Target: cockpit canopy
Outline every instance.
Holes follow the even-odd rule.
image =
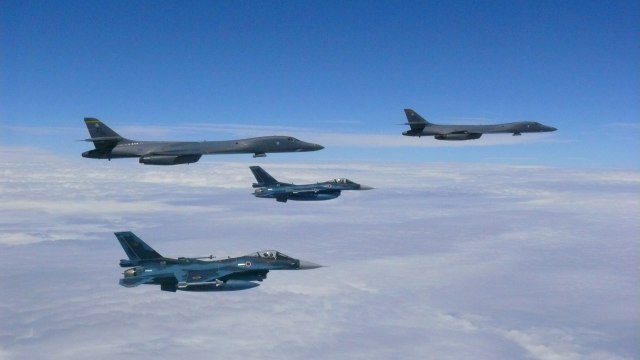
[[[255,253],[248,254],[247,256],[268,259],[279,260],[286,259],[290,259],[292,258],[278,251],[272,250],[265,250],[263,251],[259,251]]]
[[[354,182],[349,180],[350,179],[342,178],[336,178],[331,181],[332,183],[341,184],[355,184]]]

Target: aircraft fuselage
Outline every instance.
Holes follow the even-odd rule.
[[[433,136],[459,134],[488,134],[509,133],[516,134],[554,131],[557,129],[552,127],[543,125],[535,122],[514,122],[509,123],[490,125],[440,125],[434,124],[426,125],[422,131],[416,131],[410,130],[403,133],[406,136]]]
[[[267,136],[233,140],[192,142],[188,141],[144,141],[132,140],[122,137],[99,120],[95,118],[85,118],[85,123],[91,137],[85,140],[94,143],[95,149],[81,153],[83,157],[88,158],[102,159],[131,158],[138,157],[140,163],[152,165],[172,165],[192,163],[197,162],[202,155],[213,154],[236,154],[253,153],[255,157],[264,157],[268,153],[300,152],[315,151],[323,149],[321,145],[305,142],[289,136]]]
[[[405,124],[410,126],[410,130],[401,133],[406,136],[433,136],[438,140],[469,140],[478,139],[484,134],[510,133],[514,135],[520,135],[523,133],[531,133],[556,131],[557,129],[553,127],[544,125],[540,123],[531,121],[523,121],[499,124],[487,125],[444,125],[434,124],[427,121],[412,109],[405,109],[404,111],[408,122]]]
[[[293,258],[275,250],[267,250],[251,253],[245,256],[216,260],[211,255],[206,262],[200,258],[165,258],[130,231],[114,233],[129,258],[120,260],[120,267],[129,268],[124,271],[124,277],[118,282],[125,287],[134,287],[145,284],[160,285],[162,291],[229,291],[246,289],[258,286],[254,281],[263,281],[270,270],[291,270],[314,269],[322,266],[314,263]]]
[[[120,286],[131,287],[138,285],[141,281],[147,284],[161,285],[163,291],[231,291],[249,289],[260,285],[253,281],[260,282],[267,278],[267,273],[271,270],[295,270],[319,267],[317,265],[288,257],[283,259],[271,258],[264,258],[257,256],[244,256],[217,260],[202,260],[190,258],[142,260],[121,260],[120,267],[129,267],[124,273],[124,278],[120,279]]]
[[[286,202],[287,200],[306,201],[319,201],[335,199],[341,195],[341,191],[346,190],[368,190],[372,188],[352,182],[346,179],[337,179],[335,180],[312,184],[303,184],[299,185],[284,183],[270,184],[268,185],[254,184],[255,189],[253,195],[262,198],[274,198],[280,202]]]
[[[151,141],[121,140],[109,153],[101,154],[89,150],[81,155],[85,157],[92,158],[126,158],[150,156],[177,156],[191,154],[240,154],[247,153],[262,154],[271,153],[315,151],[324,148],[319,145],[301,141],[292,137],[282,136],[267,136],[235,140],[217,141],[187,142]]]
[[[245,256],[220,260],[206,261],[188,258],[181,259],[141,260],[134,262],[127,260],[121,261],[121,267],[127,267],[138,264],[124,272],[124,278],[120,280],[120,285],[128,287],[129,283],[133,284],[139,282],[143,278],[147,277],[151,279],[150,284],[163,285],[167,288],[173,286],[174,290],[193,291],[220,291],[241,290],[259,286],[252,281],[261,281],[265,279],[269,270],[296,269],[301,265],[298,259],[288,259],[291,261],[273,260]],[[176,279],[176,272],[189,273],[180,284]],[[229,274],[226,278],[215,281],[204,281],[209,279],[225,273]]]

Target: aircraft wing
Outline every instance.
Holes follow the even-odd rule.
[[[288,189],[282,188],[264,189],[266,190],[261,191],[260,196],[263,197],[271,197],[275,198],[278,202],[285,202],[289,199],[288,198],[289,195],[295,193]]]
[[[106,136],[102,137],[94,137],[82,140],[88,142],[93,142],[96,149],[93,151],[98,151],[104,153],[108,153],[112,151],[122,139],[121,137],[111,137]]]
[[[123,139],[122,138],[118,136],[119,137],[111,136],[106,136],[102,137],[94,137],[82,140],[82,141],[91,142],[116,142],[116,143]]]
[[[261,281],[266,278],[266,275],[270,270],[222,270],[224,271],[209,270],[201,271],[193,270],[191,271],[177,271],[174,274],[178,283],[178,287],[186,287],[190,285],[217,284],[221,284],[229,280],[256,281]]]
[[[215,270],[180,270],[173,273],[178,283],[194,283],[209,282],[214,281],[220,277],[219,272]]]
[[[259,270],[250,270],[238,271],[232,272],[219,278],[219,280],[225,281],[230,280],[254,281],[261,281],[266,279],[268,271],[270,270],[263,269]]]

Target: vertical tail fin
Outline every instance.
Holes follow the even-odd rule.
[[[96,149],[101,150],[110,150],[120,141],[125,139],[99,120],[95,118],[84,118],[85,123],[91,137],[85,141],[92,141]]]
[[[279,183],[279,182],[259,166],[250,166],[250,170],[251,170],[259,185],[261,186],[274,185]]]
[[[406,124],[410,126],[412,132],[421,132],[426,126],[431,124],[413,110],[411,109],[404,109],[404,111],[408,121]]]
[[[90,134],[91,138],[118,138],[122,139],[122,137],[98,119],[94,118],[83,118]]]
[[[152,248],[130,231],[124,232],[116,232],[114,233],[130,260],[137,260],[158,259],[163,257]]]

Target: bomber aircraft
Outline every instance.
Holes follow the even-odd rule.
[[[165,258],[130,231],[114,233],[129,258],[120,260],[120,266],[129,268],[123,272],[124,278],[120,279],[119,284],[125,287],[133,287],[144,284],[160,285],[162,291],[176,292],[177,290],[188,291],[231,291],[249,289],[260,285],[254,281],[262,282],[267,276],[269,270],[294,270],[315,269],[323,266],[311,262],[295,259],[275,250],[260,251],[239,257],[216,260],[212,256],[201,258]]]
[[[289,136],[267,136],[236,140],[191,142],[177,141],[144,141],[130,140],[122,137],[98,119],[94,118],[84,118],[85,122],[91,137],[85,140],[94,143],[95,149],[81,153],[84,158],[106,159],[110,160],[116,158],[139,158],[139,163],[151,165],[171,165],[195,163],[205,154],[230,154],[253,153],[255,157],[264,157],[268,153],[297,152],[315,151],[323,149],[321,145],[305,142]]]
[[[511,133],[515,136],[519,136],[523,133],[548,132],[557,131],[555,127],[548,126],[535,122],[525,121],[491,125],[441,125],[433,124],[427,121],[412,109],[404,109],[408,122],[404,124],[410,126],[410,130],[403,132],[404,136],[433,136],[438,140],[468,140],[479,139],[484,134]]]
[[[264,198],[274,198],[279,202],[287,202],[287,200],[308,201],[328,200],[336,198],[340,195],[342,190],[369,190],[374,188],[358,184],[345,178],[337,178],[333,180],[312,184],[298,185],[279,182],[259,166],[249,166],[257,181],[252,185],[255,190],[253,196]]]

